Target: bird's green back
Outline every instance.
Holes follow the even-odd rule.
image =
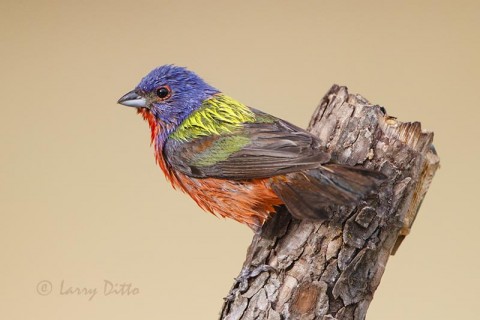
[[[186,141],[204,136],[217,135],[221,135],[230,133],[241,127],[244,123],[265,122],[273,122],[273,117],[267,119],[264,114],[260,115],[255,113],[252,109],[232,98],[222,94],[218,94],[209,99],[204,101],[200,107],[196,110],[181,123],[175,131],[170,134],[169,138]]]

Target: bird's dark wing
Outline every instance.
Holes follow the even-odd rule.
[[[282,120],[267,115],[268,119],[253,123],[244,123],[232,132],[226,134],[205,136],[186,141],[168,139],[164,149],[164,155],[169,164],[176,170],[186,175],[197,178],[215,178],[241,180],[257,178],[265,178],[303,170],[318,168],[324,163],[329,162],[330,156],[322,147],[318,139],[309,133],[302,129]],[[257,111],[260,116],[265,115]]]

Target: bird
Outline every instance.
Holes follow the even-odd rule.
[[[148,123],[156,162],[172,186],[188,194],[201,208],[218,216],[233,219],[257,231],[281,206],[285,206],[295,219],[324,221],[332,218],[330,207],[336,205],[345,206],[357,204],[385,180],[385,176],[377,171],[335,163],[326,148],[318,138],[300,127],[269,114],[243,104],[207,83],[200,76],[184,67],[169,64],[155,68],[145,76],[135,88],[118,99],[119,104],[134,108]]]

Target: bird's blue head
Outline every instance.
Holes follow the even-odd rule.
[[[194,73],[185,68],[172,65],[164,65],[153,70],[143,78],[136,88],[123,96],[117,102],[127,106],[139,108],[139,113],[142,113],[149,120],[151,127],[154,120],[160,126],[163,133],[168,135],[173,130],[187,117],[196,109],[201,106],[202,102],[220,91],[208,84]]]

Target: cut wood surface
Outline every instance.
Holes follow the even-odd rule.
[[[420,122],[401,122],[388,115],[383,107],[371,104],[359,94],[349,94],[346,87],[334,85],[321,101],[310,122],[308,130],[320,138],[337,163],[361,166],[380,171],[389,178],[379,189],[356,207],[339,207],[330,209],[338,212],[331,221],[301,221],[293,219],[285,209],[281,208],[254,237],[248,250],[242,273],[252,272],[247,281],[236,281],[225,301],[219,319],[231,320],[242,319],[311,319],[330,320],[365,319],[368,307],[379,284],[389,257],[394,253],[410,229],[435,172],[440,163],[432,144],[434,133],[422,131]]]

